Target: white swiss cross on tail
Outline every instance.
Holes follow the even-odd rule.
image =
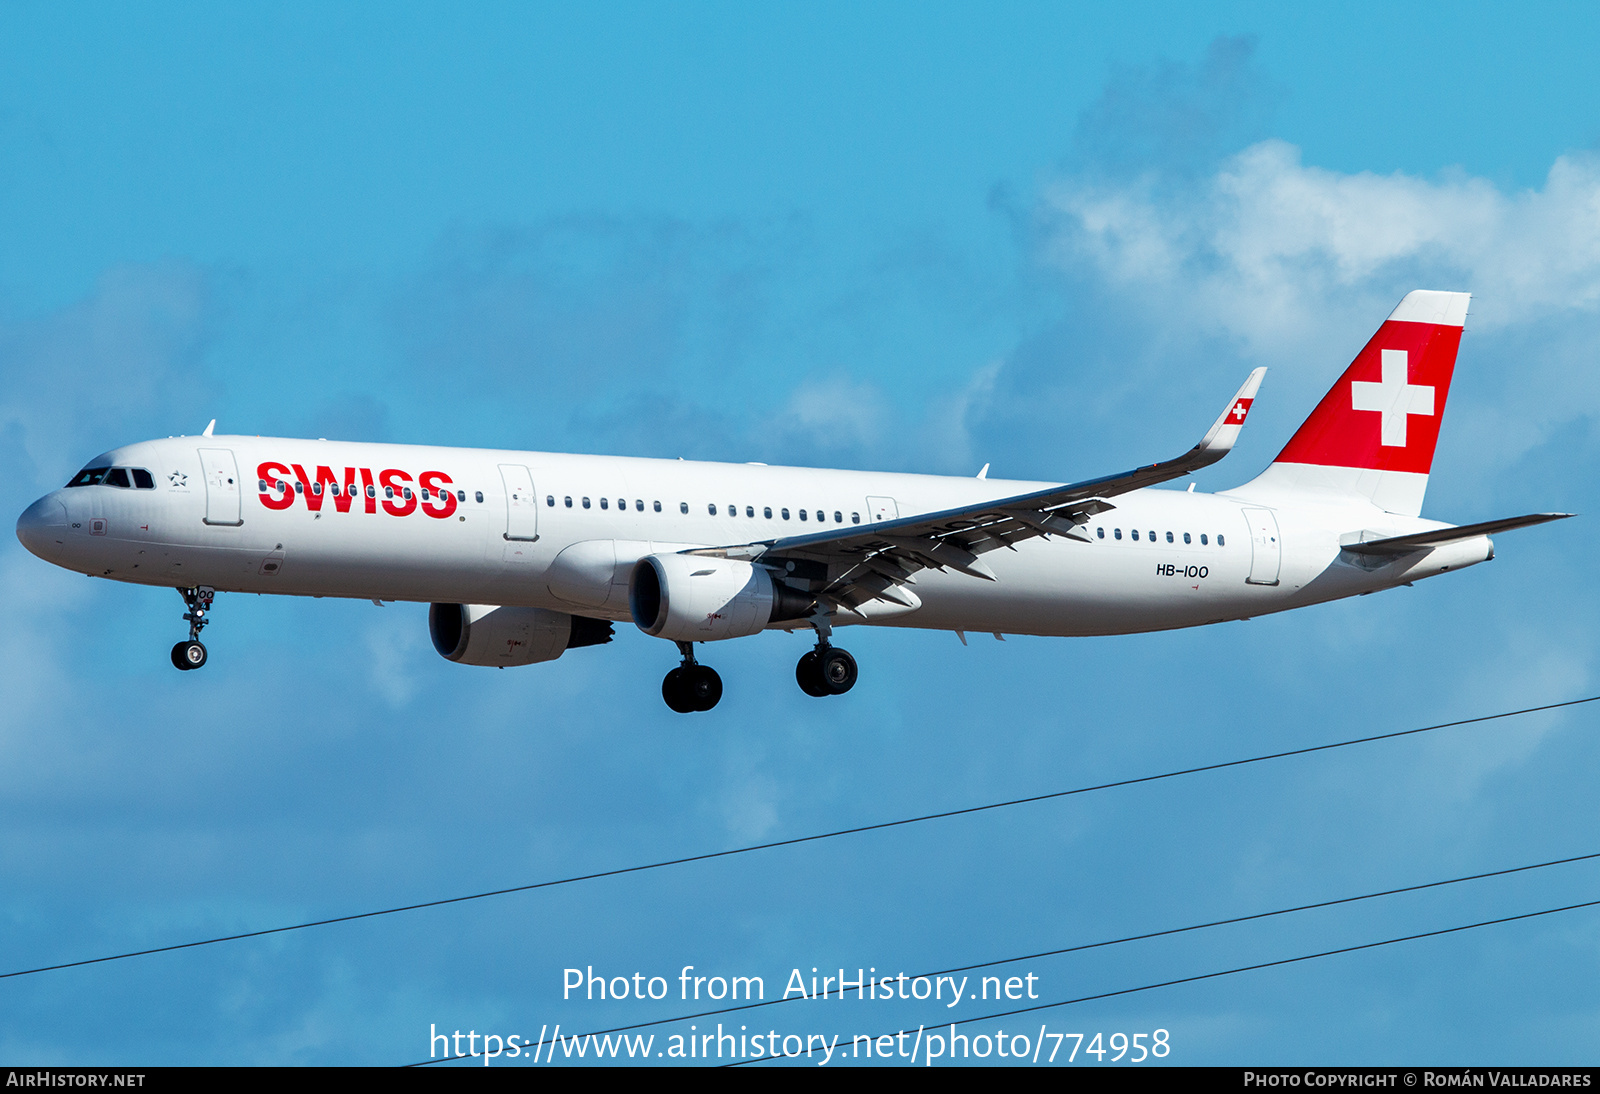
[[[1268,480],[1282,488],[1364,497],[1388,513],[1418,516],[1436,446],[1470,298],[1466,293],[1418,290],[1408,294],[1375,333],[1289,441],[1275,461]]]
[[[1253,398],[1237,398],[1226,416],[1226,421],[1231,425],[1242,425],[1253,402]]]
[[[1415,385],[1408,383],[1408,353],[1404,350],[1383,349],[1381,353],[1382,382],[1351,381],[1351,406],[1353,410],[1382,413],[1381,432],[1381,445],[1388,447],[1406,447],[1408,415],[1434,416],[1435,390],[1433,386]]]

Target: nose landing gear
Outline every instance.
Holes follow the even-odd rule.
[[[188,641],[178,643],[172,648],[171,659],[174,666],[181,670],[199,669],[207,662],[207,649],[199,640],[200,632],[209,621],[207,615],[215,596],[215,590],[209,586],[178,588],[188,610],[182,618],[190,624],[190,636]]]
[[[722,683],[718,674],[708,666],[698,664],[694,658],[692,642],[677,642],[683,657],[682,663],[666,675],[662,687],[663,698],[671,710],[680,713],[708,711],[717,705],[722,695]]]

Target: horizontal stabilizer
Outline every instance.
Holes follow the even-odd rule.
[[[1424,532],[1360,542],[1342,543],[1341,548],[1352,553],[1381,555],[1405,553],[1457,541],[1571,517],[1571,513],[1539,513],[1461,526],[1436,529]]]

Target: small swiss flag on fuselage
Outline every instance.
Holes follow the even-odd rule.
[[[1386,321],[1277,457],[1277,461],[1427,474],[1430,469],[1463,327],[1453,324],[1390,320]]]

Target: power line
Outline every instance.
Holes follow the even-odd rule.
[[[930,978],[1017,962],[1067,954],[1157,938],[1396,895],[1597,859],[1600,851],[1570,857],[1333,899],[1183,926],[997,959],[916,974],[915,978]],[[686,1021],[802,1001],[798,996],[750,1003],[593,1031],[577,1037],[601,1036],[664,1024]],[[469,1055],[433,1059],[405,1065],[415,1067],[475,1058]]]
[[[957,1024],[974,1023],[1093,1001],[1286,965],[1466,931],[1482,927],[1531,919],[1575,910],[1600,906],[1600,900],[1591,901],[1414,934],[1255,964],[1090,995],[966,1019]],[[726,1067],[763,1062],[778,1058],[769,1056],[721,1065]]]
[[[163,946],[1,973],[0,979],[4,979],[182,950],[355,921],[689,864],[972,814],[1315,753],[1590,703],[1600,699],[1600,695],[1409,729],[1086,786],[826,832],[487,891]]]

